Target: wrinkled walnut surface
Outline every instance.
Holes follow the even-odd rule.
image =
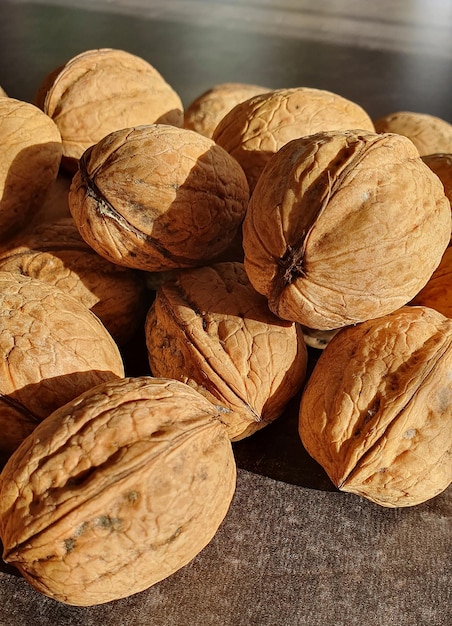
[[[15,565],[32,585],[45,594],[65,603],[84,606],[107,602],[139,592],[171,574],[187,563],[210,541],[227,512],[235,487],[235,463],[230,442],[216,408],[193,389],[177,381],[138,377],[100,385],[61,408],[39,425],[3,469],[0,485],[0,534],[4,547],[4,560]]]
[[[111,263],[96,253],[81,237],[71,217],[36,225],[29,231],[21,233],[8,245],[0,249],[0,270],[31,277],[52,284],[75,297],[100,319],[118,344],[123,345],[131,338],[139,324],[143,323],[145,312],[145,286],[144,277],[136,271]]]
[[[299,432],[305,448],[324,468],[338,489],[361,495],[383,506],[390,507],[413,506],[434,497],[450,484],[452,477],[452,321],[434,310],[424,307],[403,307],[392,314],[342,330],[332,339],[321,355],[302,395],[299,418]]]
[[[158,289],[146,322],[146,340],[151,370],[155,375],[178,379],[194,387],[220,409],[231,440],[238,440],[252,434],[280,416],[289,400],[299,391],[304,381],[306,370],[307,355],[302,333],[298,325],[282,321],[269,311],[265,298],[256,292],[249,282],[242,264],[230,262],[181,272]]]
[[[104,381],[124,376],[123,362],[116,344],[98,318],[77,300],[54,286],[31,278],[0,271],[0,430],[2,434],[0,442],[0,461],[4,460],[38,424],[54,410],[89,388]]]
[[[71,170],[75,169],[78,160],[86,149],[114,130],[135,126],[140,124],[165,123],[181,126],[183,122],[183,107],[180,97],[157,70],[143,58],[122,50],[103,48],[82,52],[51,72],[49,76],[44,78],[43,83],[38,90],[36,101],[55,122],[61,133],[63,144],[63,164]]]
[[[441,313],[448,318],[452,318],[452,247],[448,247],[445,252],[439,265],[423,289],[415,296],[411,302],[414,305],[421,305],[433,308]]]
[[[253,97],[242,103],[235,106],[219,123],[213,134],[213,139],[227,150],[243,166],[252,192],[264,167],[271,157],[284,145],[291,140],[323,131],[336,130],[360,129],[374,131],[373,123],[366,111],[356,103],[330,91],[305,87],[287,89],[279,89]]]
[[[118,131],[107,136],[82,156],[78,173],[74,177],[69,196],[69,208],[84,240],[102,256],[117,264],[147,271],[160,271],[203,264],[220,255],[233,243],[242,223],[249,197],[248,185],[243,170],[226,151],[211,140],[193,131],[162,124],[156,124]]]
[[[357,131],[332,131],[294,140],[282,148],[268,164],[251,198],[243,226],[244,263],[251,282],[257,290],[268,298],[271,310],[284,319],[294,320],[312,329],[331,330],[386,314],[406,304],[426,283],[440,262],[442,255],[450,240],[451,210],[440,181],[422,161],[411,141],[401,135],[368,133]]]
[[[244,83],[229,82],[215,85],[200,95],[193,101],[189,105],[184,112],[184,127],[195,131],[207,137],[212,137],[216,127],[225,115],[236,105],[256,95],[270,91],[270,89],[262,86]]]
[[[375,128],[377,132],[390,133],[396,133],[405,136],[411,140],[418,150],[421,156],[444,152],[445,153],[452,153],[452,124],[440,118],[429,114],[409,111],[398,111],[386,115],[379,118],[374,121]]]
[[[57,177],[62,155],[62,145],[60,133],[55,123],[37,107],[27,102],[0,95],[0,239],[5,240],[10,234],[19,229],[32,218],[44,200],[49,189]]]

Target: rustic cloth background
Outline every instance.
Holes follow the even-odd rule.
[[[450,588],[450,551],[451,489],[426,503],[407,509],[385,509],[354,495],[309,489],[239,470],[236,493],[228,514],[211,543],[189,564],[170,577],[145,591],[125,599],[93,607],[75,607],[63,605],[36,592],[21,578],[11,573],[0,573],[0,626],[97,626],[101,624],[112,626],[422,626],[445,626],[452,623]]]

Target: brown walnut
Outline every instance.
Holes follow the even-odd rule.
[[[206,267],[183,271],[159,287],[146,321],[146,340],[151,370],[154,375],[177,379],[194,387],[220,409],[231,440],[243,439],[278,418],[291,398],[301,389],[306,371],[307,352],[300,327],[296,324],[284,322],[269,311],[265,298],[256,292],[249,281],[242,264],[237,262],[225,262]]]
[[[295,140],[282,147],[267,165],[252,195],[243,225],[244,264],[251,282],[258,291],[267,297],[272,311],[279,316],[316,330],[332,330],[386,314],[409,302],[427,282],[438,265],[450,239],[451,211],[440,180],[422,161],[412,142],[401,135],[368,133],[359,131],[330,131]]]
[[[213,139],[230,153],[242,166],[246,174],[251,191],[253,191],[260,175],[267,162],[281,147],[291,140],[321,131],[355,129],[374,131],[373,123],[366,111],[358,104],[330,91],[305,87],[288,89],[279,89],[252,97],[234,107],[219,123],[213,134]]]
[[[76,299],[52,285],[28,277],[0,271],[0,432],[0,462],[4,461],[36,426],[53,411],[84,391],[102,382],[124,376],[123,362],[116,344],[98,318]]]
[[[55,122],[61,133],[63,145],[63,165],[71,171],[75,171],[78,160],[86,149],[114,130],[139,125],[159,122],[181,126],[183,122],[183,107],[180,97],[157,70],[143,58],[122,50],[103,48],[85,51],[72,58],[45,77],[36,95],[36,102]]]
[[[386,316],[341,330],[321,353],[302,395],[299,416],[299,431],[304,447],[324,468],[333,482],[340,490],[358,494],[382,506],[399,507],[416,505],[433,497],[448,487],[452,477],[452,321],[430,308],[406,306]]]
[[[213,537],[227,512],[235,489],[236,468],[231,444],[215,407],[193,389],[177,381],[138,377],[98,385],[56,411],[37,427],[3,469],[0,485],[0,535],[4,548],[3,559],[18,568],[31,585],[46,595],[67,604],[88,606],[108,602],[140,592],[180,569],[199,553]]]
[[[99,318],[119,345],[124,345],[132,336],[140,324],[144,321],[146,300],[146,293],[144,276],[136,271],[111,263],[96,253],[81,237],[71,217],[35,225],[32,229],[22,232],[6,246],[0,247],[0,270],[31,277],[52,284],[75,297]]]
[[[225,115],[236,105],[256,95],[270,91],[269,88],[251,84],[230,82],[215,85],[200,95],[194,100],[190,104],[184,111],[184,127],[195,131],[207,137],[212,137],[216,127]]]
[[[49,189],[57,177],[62,155],[62,145],[60,133],[54,122],[38,108],[32,104],[0,95],[0,239],[4,241],[13,233],[23,227],[34,215],[44,201]]]
[[[418,150],[421,156],[444,152],[445,153],[452,153],[452,124],[440,118],[429,114],[409,111],[398,111],[380,117],[374,121],[375,128],[377,132],[386,133],[395,133],[400,134],[410,139],[414,144]]]
[[[70,211],[83,238],[98,253],[114,263],[151,272],[201,265],[207,263],[227,250],[233,243],[241,226],[249,198],[249,190],[244,172],[234,159],[222,148],[209,139],[193,131],[162,124],[156,124],[113,132],[87,151],[80,160],[79,172],[74,176],[69,196]]]
[[[439,265],[432,275],[427,283],[413,299],[410,304],[430,307],[438,311],[448,318],[452,318],[452,248],[450,245],[446,250]]]

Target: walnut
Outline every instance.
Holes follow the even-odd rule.
[[[7,94],[4,89],[0,86],[0,97],[8,96],[7,95]]]
[[[181,126],[183,122],[183,107],[180,97],[157,70],[143,58],[121,50],[104,48],[84,51],[54,70],[44,78],[34,100],[55,122],[61,133],[63,145],[63,164],[69,171],[74,172],[79,158],[86,149],[114,130],[144,124],[159,122]]]
[[[316,330],[332,330],[389,313],[409,302],[427,282],[438,265],[450,239],[451,225],[451,209],[439,179],[422,161],[411,141],[401,135],[368,133],[357,131],[332,131],[294,140],[282,148],[267,165],[251,198],[243,226],[244,264],[252,285],[268,299],[270,309],[279,316]]]
[[[119,345],[123,345],[132,337],[139,325],[143,322],[146,311],[146,293],[144,276],[136,271],[113,264],[97,254],[81,237],[71,217],[35,225],[31,230],[23,231],[12,241],[0,251],[0,270],[31,277],[52,284],[75,297],[99,318]]]
[[[416,505],[433,497],[448,487],[452,477],[452,321],[430,308],[406,306],[386,316],[344,329],[335,335],[321,354],[302,394],[299,417],[299,430],[302,442],[308,453],[321,464],[335,485],[341,490],[357,494],[385,507],[402,507]]]
[[[8,97],[0,97],[0,239],[5,240],[13,233],[23,227],[34,215],[44,200],[49,189],[57,177],[62,153],[62,143],[58,128],[50,118],[34,105]]]
[[[449,246],[446,250],[439,265],[432,275],[427,283],[413,299],[409,304],[427,306],[438,311],[448,318],[452,318],[452,247]]]
[[[250,284],[242,264],[237,262],[225,262],[206,267],[182,271],[159,287],[147,318],[145,332],[151,370],[154,375],[177,379],[192,386],[220,409],[231,440],[239,440],[254,433],[279,417],[290,399],[301,389],[306,373],[307,352],[300,326],[278,319],[268,309],[266,301]]]
[[[177,381],[138,377],[101,384],[83,394],[55,412],[39,425],[10,459],[1,474],[0,493],[0,534],[4,547],[3,560],[17,567],[30,584],[44,594],[67,604],[87,606],[108,602],[140,592],[180,569],[199,553],[212,538],[227,512],[235,489],[236,468],[231,445],[216,408],[193,389]]]
[[[235,106],[219,123],[213,134],[213,139],[230,153],[242,166],[246,174],[252,192],[265,165],[273,154],[289,141],[304,136],[310,135],[320,131],[354,129],[374,131],[374,126],[367,112],[359,105],[339,95],[325,90],[303,87],[297,88],[276,90],[253,97],[242,103]]]
[[[184,111],[184,127],[195,131],[207,137],[212,138],[215,128],[224,116],[236,105],[256,95],[270,91],[268,88],[252,84],[231,82],[217,84],[201,94],[194,100],[190,104]]]
[[[452,209],[452,153],[439,153],[422,156],[422,159],[439,178],[443,185],[445,194],[449,201]]]
[[[35,427],[54,410],[89,388],[104,381],[124,376],[124,368],[118,347],[98,318],[76,299],[52,285],[28,277],[0,271],[0,428],[2,435],[0,442],[0,461],[6,459]]]
[[[86,151],[80,161],[79,171],[74,177],[69,196],[70,211],[82,236],[88,244],[102,256],[117,264],[151,272],[168,270],[205,264],[221,254],[233,243],[240,229],[249,199],[249,190],[244,172],[234,159],[222,148],[209,139],[193,131],[162,124],[155,124],[114,132]]]
[[[377,132],[386,133],[395,133],[400,134],[410,139],[414,144],[418,150],[421,156],[442,152],[448,153],[452,152],[452,125],[446,121],[430,114],[407,111],[398,111],[382,116],[374,121],[375,128]]]

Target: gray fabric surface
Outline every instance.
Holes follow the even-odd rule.
[[[450,604],[450,569],[451,489],[422,505],[406,509],[385,509],[352,494],[311,490],[239,470],[236,493],[227,516],[211,543],[189,564],[167,579],[145,591],[125,599],[93,607],[74,607],[63,605],[36,592],[21,578],[9,573],[0,573],[1,626],[48,626],[56,624],[90,626],[105,624],[113,626],[356,626],[445,626],[452,623]]]

